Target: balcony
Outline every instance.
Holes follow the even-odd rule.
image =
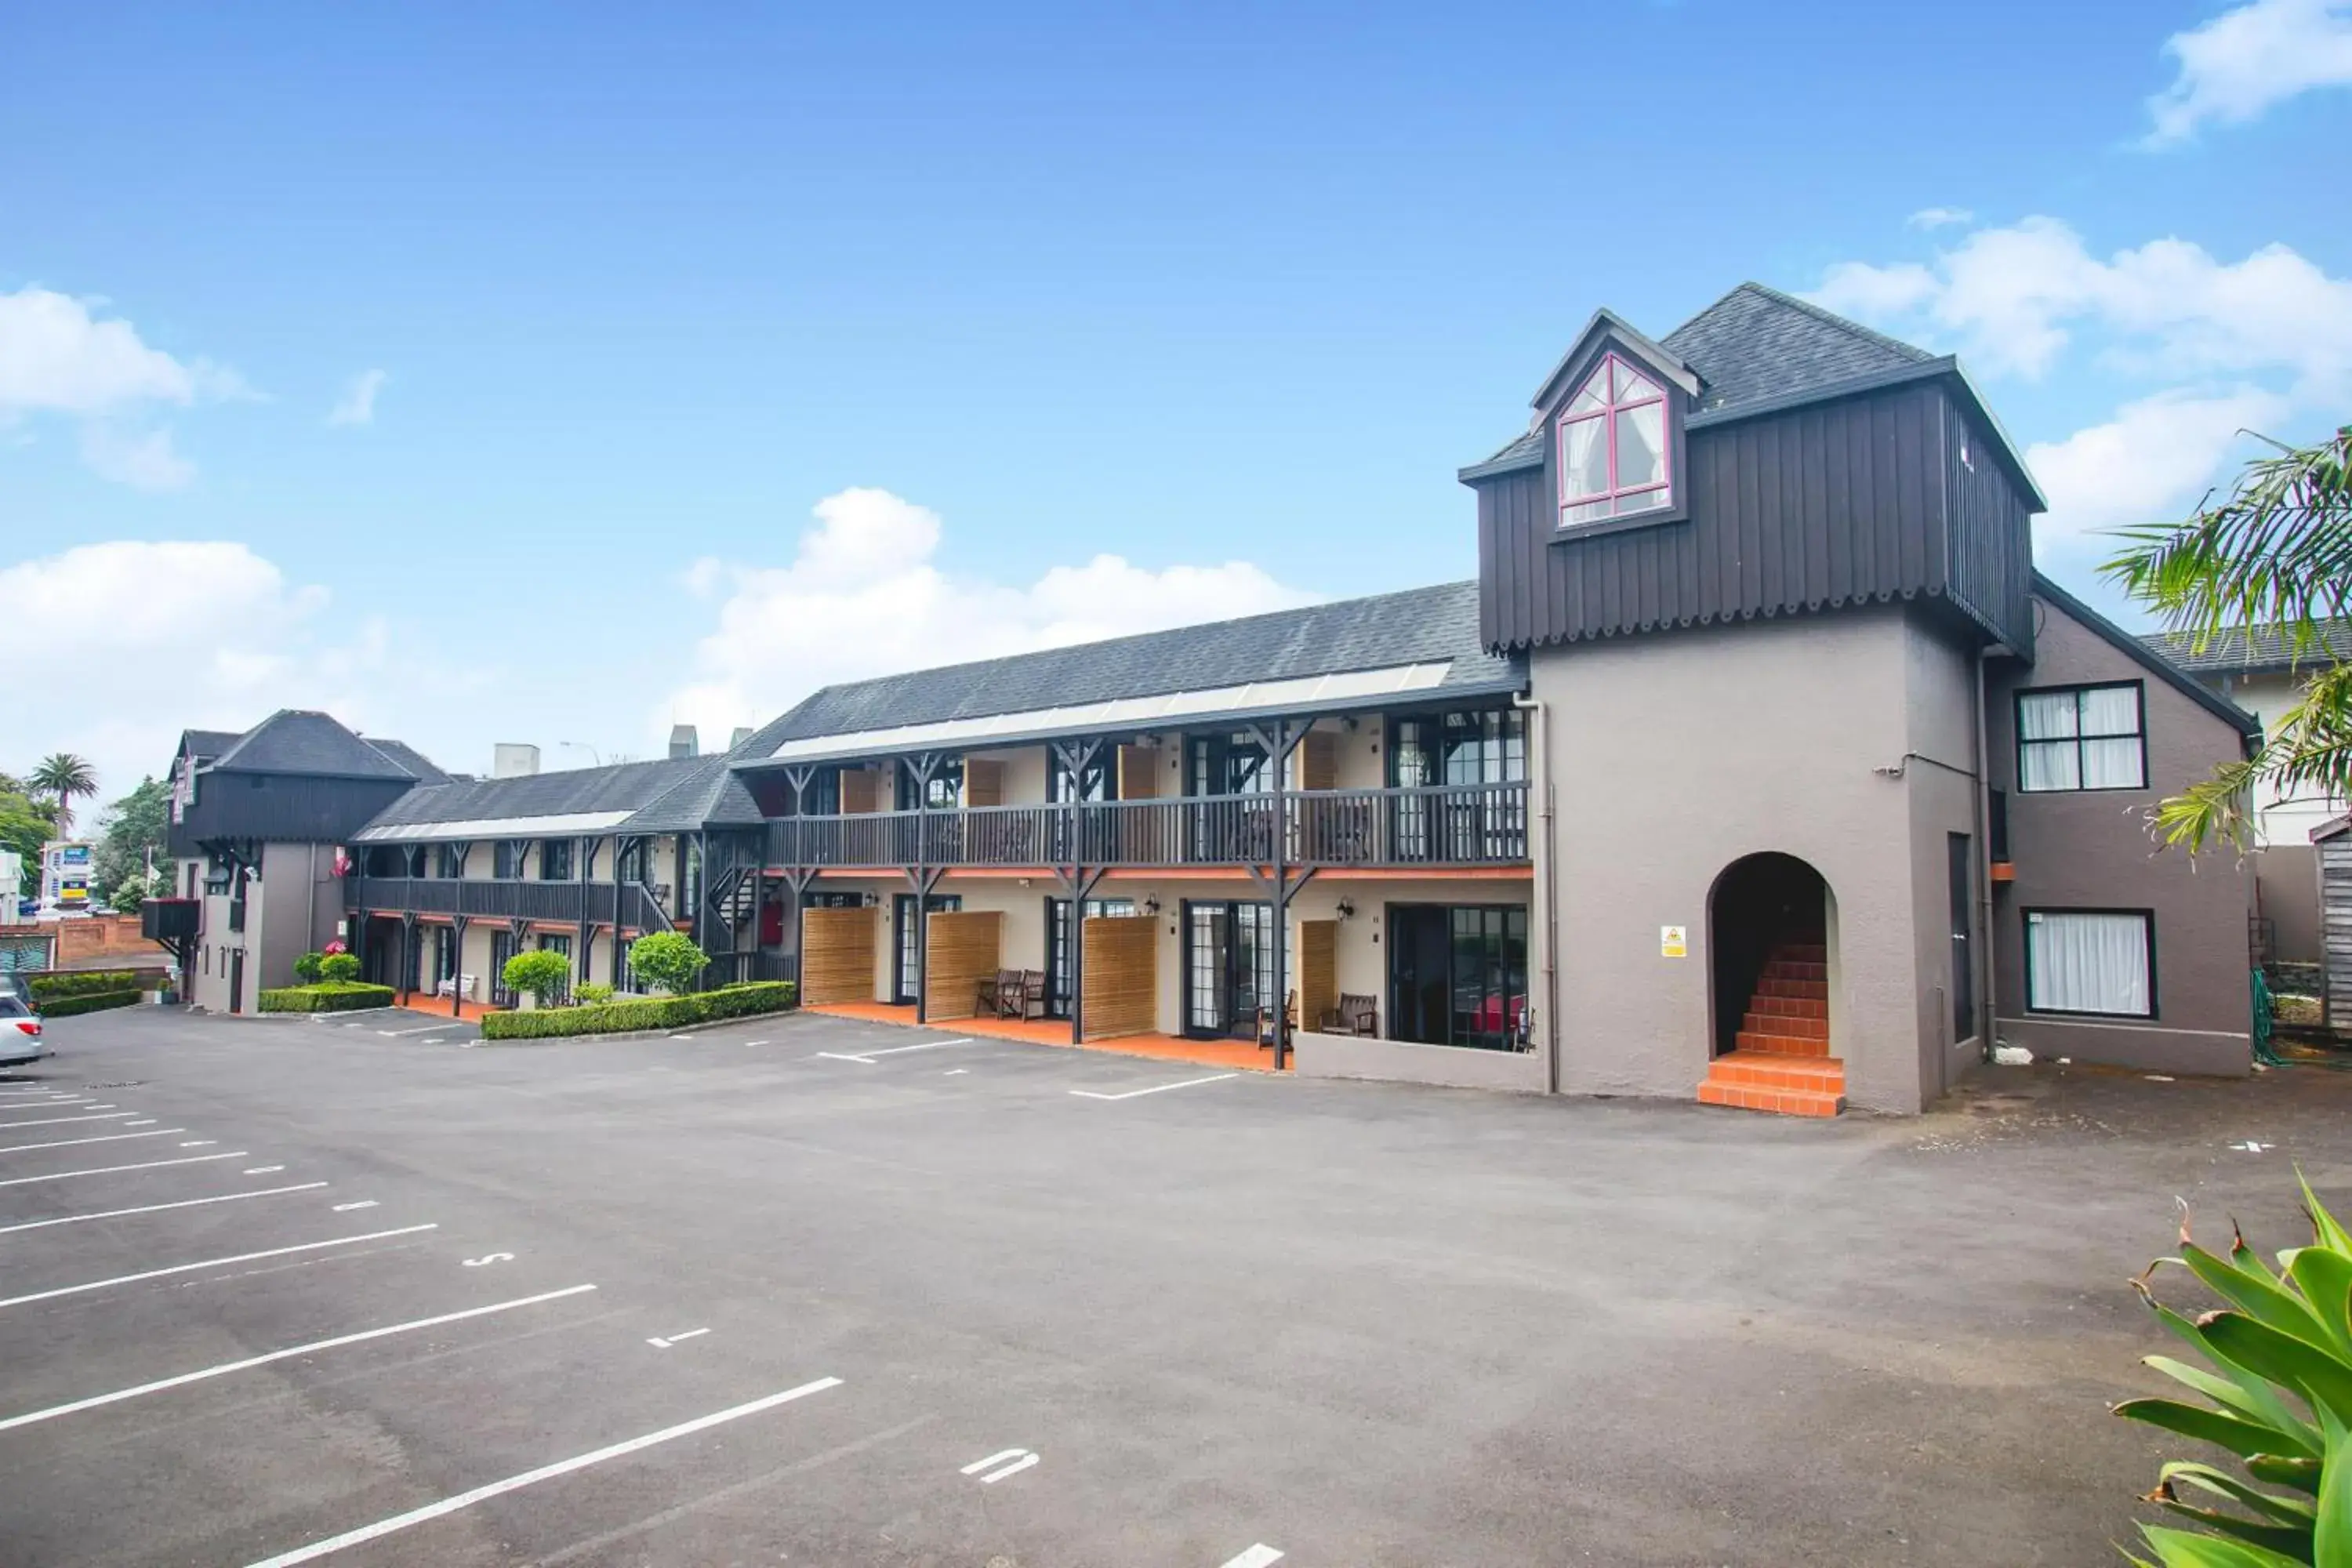
[[[665,929],[668,922],[648,891],[639,884],[602,882],[395,878],[354,876],[344,879],[344,900],[346,909],[565,923],[614,923],[625,926],[640,931]]]
[[[1227,868],[1270,865],[1277,857],[1294,866],[1413,868],[1513,866],[1529,861],[1526,784],[1508,784],[1243,795],[779,818],[768,823],[767,865],[799,868],[891,868],[911,866],[1024,868],[1072,865],[1130,868]]]

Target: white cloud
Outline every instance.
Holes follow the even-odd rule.
[[[388,377],[386,372],[379,368],[371,368],[352,379],[342,396],[329,414],[327,423],[331,426],[366,426],[373,424],[376,397]]]
[[[1284,585],[1247,562],[1151,570],[1107,553],[1076,566],[1056,566],[1027,584],[951,577],[935,563],[943,526],[938,513],[880,489],[846,489],[819,500],[790,564],[779,567],[699,562],[687,573],[688,586],[709,596],[725,591],[715,627],[697,647],[692,678],[653,719],[662,731],[674,721],[698,723],[706,736],[722,736],[735,725],[764,723],[821,685],[1250,614],[1307,603],[1316,596]]]
[[[2167,39],[2162,50],[2178,63],[2173,83],[2147,101],[2153,125],[2145,144],[2159,147],[2185,142],[2208,123],[2227,125],[2250,121],[2275,104],[2312,89],[2352,85],[2352,0],[2254,0]]]
[[[41,414],[83,420],[80,447],[85,462],[102,477],[147,489],[174,489],[192,479],[194,468],[173,450],[168,430],[134,433],[129,426],[159,405],[187,406],[201,401],[251,396],[251,390],[236,373],[201,359],[184,361],[145,343],[129,321],[99,318],[104,302],[79,299],[33,285],[0,296],[0,426]]]
[[[2025,454],[2051,504],[2036,528],[2045,539],[2186,517],[2230,459],[2249,445],[2240,433],[2271,426],[2289,414],[2287,399],[2258,388],[2245,387],[2211,395],[2168,391],[2127,404],[2107,423],[2085,428],[2059,442],[2034,444]]]
[[[1967,223],[1973,220],[1974,215],[1970,210],[1942,206],[1930,206],[1913,213],[1906,221],[1910,226],[1925,229],[1931,229]]]
[[[173,448],[172,432],[167,426],[142,433],[128,432],[104,421],[92,421],[82,426],[80,449],[85,464],[102,478],[144,489],[161,491],[183,488],[194,477],[194,466],[180,457]]]
[[[2281,371],[2293,377],[2299,397],[2337,396],[2352,386],[2352,280],[2330,277],[2288,247],[2269,245],[2235,262],[2221,262],[2193,243],[2168,237],[2099,259],[2070,227],[2054,218],[2034,216],[2010,226],[1979,228],[1927,263],[1842,263],[1831,268],[1811,297],[1829,309],[1956,345],[1973,364],[1992,373],[2040,377],[2084,329],[2102,335],[2108,363],[2128,370],[2178,377]]]
[[[242,730],[281,707],[321,707],[357,725],[383,718],[381,696],[413,673],[413,660],[391,658],[387,631],[379,621],[348,626],[325,616],[331,597],[325,586],[292,584],[276,564],[236,542],[121,542],[80,545],[56,554],[0,565],[0,594],[14,640],[24,648],[59,650],[89,646],[92,626],[105,626],[104,657],[42,658],[42,678],[12,693],[6,733],[12,754],[0,755],[0,771],[22,773],[39,756],[61,749],[89,757],[100,773],[101,799],[112,799],[145,773],[163,772],[179,731],[191,726]]]

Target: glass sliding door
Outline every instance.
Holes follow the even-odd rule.
[[[900,1005],[913,1005],[918,999],[921,984],[923,953],[920,945],[921,922],[916,918],[916,900],[913,894],[899,894],[895,897],[896,954],[893,999]],[[961,910],[961,896],[933,894],[927,902],[931,913]]]
[[[1185,905],[1185,1026],[1188,1034],[1207,1037],[1255,1035],[1259,1006],[1273,1005],[1274,915],[1270,904],[1251,902],[1195,902]]]
[[[1464,906],[1401,905],[1389,908],[1391,1031],[1394,1039],[1493,1049],[1518,1049],[1528,1028],[1526,991],[1528,913],[1524,906]]]

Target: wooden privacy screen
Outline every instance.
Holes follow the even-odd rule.
[[[963,805],[967,807],[996,806],[1005,804],[1003,790],[1003,763],[998,760],[968,759],[965,763]]]
[[[1118,748],[1117,797],[1121,800],[1157,798],[1160,793],[1158,765],[1161,753],[1158,747],[1122,745]]]
[[[876,994],[876,943],[878,921],[875,910],[867,908],[821,908],[803,910],[801,1001],[805,1005],[873,1000]]]
[[[994,975],[1001,963],[1001,911],[933,911],[929,917],[924,973],[925,1016],[930,1021],[971,1017],[976,1014],[978,982]]]
[[[877,810],[877,784],[880,775],[873,770],[843,768],[839,773],[838,781],[841,814],[869,814]]]
[[[1153,1032],[1156,1026],[1156,990],[1157,919],[1150,916],[1097,917],[1083,920],[1083,967],[1082,992],[1085,1039],[1097,1039]]]
[[[1330,731],[1314,730],[1306,734],[1298,752],[1297,787],[1307,792],[1337,789],[1337,736]]]
[[[1298,921],[1297,979],[1300,1009],[1297,1026],[1307,1030],[1318,1030],[1326,1011],[1337,1009],[1336,945],[1338,927],[1337,920]]]

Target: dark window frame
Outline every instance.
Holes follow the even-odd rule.
[[[2144,793],[2152,787],[2148,740],[2148,714],[2145,679],[2137,679],[2079,682],[2019,689],[2012,695],[2012,716],[2016,793],[2021,795],[2058,795],[2076,794]],[[2080,782],[2084,775],[2082,748],[2084,741],[2127,739],[2124,733],[2088,735],[2082,734],[2080,697],[2087,692],[2127,689],[2136,691],[2138,746],[2141,779],[2137,784],[2090,786]],[[2024,700],[2030,697],[2047,697],[2063,694],[2076,697],[2076,733],[2072,737],[2031,741],[2025,736]],[[2055,746],[2070,743],[2075,748],[2077,784],[2067,788],[2031,789],[2025,784],[2025,758],[2027,746]]]
[[[577,879],[573,874],[577,845],[570,838],[551,837],[538,840],[538,880],[565,882]]]
[[[2158,956],[2158,931],[2156,910],[2145,907],[2074,906],[2034,905],[2019,909],[2024,1011],[2029,1015],[2059,1018],[2083,1017],[2152,1024],[2161,1018],[2161,1001]],[[2042,1006],[2034,1003],[2034,977],[2030,931],[2035,915],[2098,915],[2139,917],[2143,923],[2148,992],[2148,1009],[2145,1014]]]

